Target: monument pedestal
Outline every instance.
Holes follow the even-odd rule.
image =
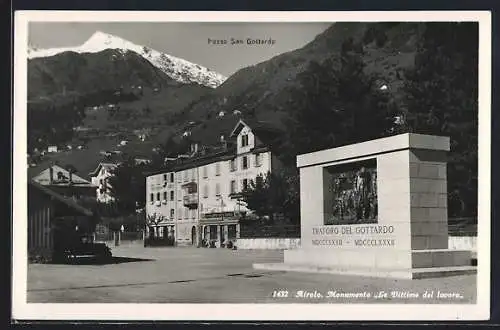
[[[318,273],[325,273],[346,275],[406,279],[415,279],[476,273],[476,267],[471,266],[471,252],[445,249],[437,250],[395,251],[382,254],[378,252],[356,251],[343,251],[332,254],[326,254],[316,249],[285,250],[284,263],[253,264],[255,269],[284,271],[292,271]]]
[[[448,250],[446,154],[449,149],[449,138],[415,134],[402,134],[395,136],[298,156],[297,162],[300,170],[301,196],[301,249],[287,250],[284,255],[284,263],[274,264],[254,264],[255,269],[280,270],[413,279],[475,273],[477,268],[472,265],[471,251]],[[367,176],[365,169],[371,169],[371,176]],[[371,214],[372,218],[368,220],[366,214]],[[357,211],[348,212],[357,206]],[[360,205],[366,207],[360,212]]]

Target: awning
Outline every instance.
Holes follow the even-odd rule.
[[[186,183],[181,186],[183,188],[195,188],[197,187],[197,183],[193,181],[191,182]]]

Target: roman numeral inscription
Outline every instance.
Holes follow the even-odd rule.
[[[395,233],[394,235],[395,228],[391,225],[336,225],[332,226],[312,227],[312,238],[311,242],[313,246],[346,247],[357,247],[361,248],[366,247],[394,247],[396,244]]]

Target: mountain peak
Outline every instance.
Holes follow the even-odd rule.
[[[80,53],[94,53],[103,51],[107,49],[118,49],[122,51],[132,51],[137,53],[163,72],[176,81],[183,83],[195,83],[214,88],[217,87],[225,81],[226,77],[216,72],[210,70],[200,65],[152,49],[146,46],[135,44],[120,37],[100,31],[96,31],[81,46],[74,47],[43,49],[29,49],[27,58],[32,59],[38,57],[46,57],[69,51]]]
[[[89,44],[93,44],[97,43],[106,45],[112,43],[113,39],[121,39],[117,37],[107,33],[105,33],[101,31],[96,31],[96,32],[92,34],[90,38],[84,43],[84,45]]]
[[[131,43],[119,37],[100,31],[96,31],[80,48],[87,49],[90,51],[95,50],[99,51],[110,48],[126,48],[127,44],[131,44]]]

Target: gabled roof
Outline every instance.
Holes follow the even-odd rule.
[[[90,210],[80,205],[70,198],[63,196],[52,190],[32,180],[30,180],[28,184],[34,188],[60,202],[82,214],[87,216],[91,216],[94,214]]]
[[[230,136],[234,136],[238,134],[245,126],[250,128],[255,135],[258,135],[257,132],[276,133],[282,132],[277,126],[271,123],[252,119],[245,118],[247,119],[240,119],[232,131]]]
[[[249,127],[254,135],[265,145],[271,144],[283,131],[271,123],[249,119],[240,119],[239,121],[232,131],[230,136],[233,137],[239,134],[244,127]]]
[[[50,165],[40,172],[32,177],[31,179],[36,182],[42,185],[51,185],[49,184],[58,185],[69,185],[69,180],[70,174],[68,170],[61,166],[57,165]],[[72,173],[72,184],[76,186],[92,186],[92,183],[88,181],[74,173]],[[51,168],[52,170],[53,180],[51,184],[50,178],[51,172]],[[58,178],[61,176],[61,179]]]
[[[233,137],[239,134],[239,133],[243,128],[248,126],[249,127],[244,121],[240,119],[232,131],[231,130],[230,137]]]
[[[98,175],[102,168],[104,168],[108,170],[111,170],[115,168],[120,164],[118,163],[109,163],[101,162],[94,171],[93,171],[88,174],[92,177],[94,177]]]

